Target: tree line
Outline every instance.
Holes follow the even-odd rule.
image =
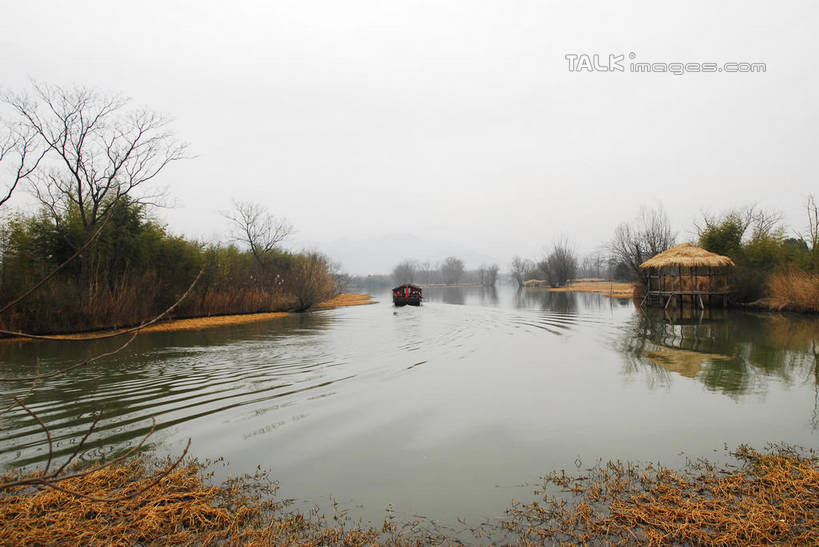
[[[394,267],[390,277],[384,280],[395,284],[416,283],[427,285],[443,285],[476,284],[487,287],[492,287],[496,284],[500,270],[498,264],[483,264],[475,270],[466,270],[464,262],[459,257],[451,256],[434,265],[431,261],[420,262],[416,260],[408,259],[401,262]]]
[[[268,213],[262,205],[236,202],[227,216],[233,225],[230,243],[193,241],[171,234],[151,214],[166,198],[154,183],[170,164],[186,159],[188,147],[174,136],[168,119],[151,111],[131,107],[127,99],[82,87],[71,88],[35,83],[26,93],[4,93],[0,99],[4,114],[0,128],[0,184],[6,184],[0,200],[3,221],[0,227],[0,307],[38,286],[21,302],[0,315],[0,328],[7,331],[48,332],[89,330],[137,324],[157,314],[181,295],[201,270],[201,274],[190,295],[173,311],[176,317],[305,309],[338,293],[341,276],[328,258],[316,252],[291,253],[280,246],[292,229]],[[35,197],[40,206],[34,214],[7,210],[8,202],[21,187]]]
[[[730,257],[737,265],[732,270],[733,303],[749,303],[767,299],[773,307],[806,311],[819,311],[819,209],[814,195],[808,195],[805,204],[805,225],[803,230],[787,230],[780,215],[753,205],[733,209],[717,214],[705,212],[699,221],[693,222],[693,231],[696,235],[691,242],[711,252]],[[638,287],[645,286],[647,272],[639,268],[643,262],[675,245],[679,241],[662,206],[651,209],[642,207],[635,219],[618,225],[611,240],[600,246],[600,250],[579,260],[567,239],[558,240],[537,260],[515,257],[510,266],[510,276],[521,287],[527,280],[544,280],[552,286],[562,286],[575,278],[602,278],[635,282]]]

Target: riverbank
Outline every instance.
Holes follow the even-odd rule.
[[[588,279],[579,279],[572,282],[563,287],[551,287],[546,281],[536,280],[531,280],[524,282],[524,288],[541,288],[553,292],[578,292],[597,293],[608,297],[617,298],[631,298],[634,293],[634,283],[626,282],[610,281],[602,279],[586,278]]]
[[[144,333],[155,332],[170,332],[246,324],[269,320],[293,315],[293,312],[265,312],[263,313],[240,314],[174,319],[160,322],[146,327],[140,331]],[[367,305],[377,303],[370,295],[355,293],[342,293],[329,300],[316,305],[312,309],[317,310],[341,307]],[[49,336],[50,339],[73,340],[82,340],[126,331],[127,329],[108,330],[80,333],[66,333]],[[17,342],[29,339],[20,337],[11,337],[7,338],[0,338],[0,342]]]
[[[152,487],[156,473],[166,471],[161,464],[140,459],[60,482],[61,491],[31,487],[10,488],[0,494],[0,511],[4,540],[10,544],[136,544],[160,542],[164,544],[201,544],[398,545],[428,545],[478,543],[530,544],[534,542],[638,544],[815,544],[819,541],[819,462],[814,454],[787,447],[776,447],[762,454],[742,445],[733,455],[739,463],[717,465],[701,459],[679,470],[630,462],[600,464],[577,475],[554,472],[543,478],[542,500],[524,504],[513,502],[502,519],[443,533],[429,517],[407,523],[396,521],[389,507],[382,525],[352,521],[340,507],[327,518],[316,509],[305,513],[276,498],[277,484],[263,471],[216,485],[209,482],[206,466],[194,461],[172,469]],[[97,501],[88,497],[113,499],[117,501]]]

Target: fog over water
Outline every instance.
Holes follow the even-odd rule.
[[[634,217],[640,205],[663,204],[684,240],[700,210],[718,211],[751,203],[782,212],[791,229],[802,229],[804,197],[817,186],[819,109],[816,71],[811,69],[819,38],[815,31],[819,5],[808,1],[791,2],[773,10],[768,2],[687,2],[685,8],[652,2],[400,2],[143,2],[126,4],[83,0],[61,3],[34,0],[0,5],[0,87],[22,90],[30,78],[61,84],[80,84],[128,95],[138,103],[174,116],[176,133],[190,144],[195,158],[171,166],[158,182],[168,188],[174,207],[157,213],[173,231],[202,238],[223,238],[228,228],[220,214],[231,197],[259,202],[293,222],[299,232],[289,244],[325,249],[351,273],[387,272],[394,263],[393,247],[375,238],[412,236],[423,243],[407,249],[416,254],[464,254],[506,265],[513,254],[535,255],[558,234],[568,234],[582,254],[609,238],[616,224]],[[765,62],[765,73],[635,73],[569,72],[565,54],[623,55],[647,62]]]

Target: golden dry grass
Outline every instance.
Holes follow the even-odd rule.
[[[615,298],[632,298],[634,291],[633,283],[627,282],[609,281],[601,279],[588,278],[575,280],[564,287],[559,287],[555,288],[546,286],[542,287],[553,292],[583,292],[604,294],[602,295]]]
[[[810,274],[795,268],[772,274],[767,281],[767,296],[762,302],[772,309],[780,311],[784,310],[802,312],[819,312],[819,276]]]
[[[642,468],[631,463],[613,462],[595,467],[582,475],[574,476],[556,472],[544,478],[544,491],[563,490],[565,496],[545,494],[543,502],[515,505],[507,512],[509,519],[503,524],[526,542],[549,543],[640,545],[757,545],[766,544],[819,545],[819,467],[813,454],[806,456],[787,448],[778,448],[763,454],[741,446],[735,455],[745,464],[740,467],[717,467],[701,460],[681,471],[649,466]]]
[[[126,498],[115,502],[94,501],[52,489],[17,488],[0,494],[1,543],[5,545],[134,545],[138,544],[189,545],[370,545],[381,543],[400,545],[436,544],[446,542],[445,538],[435,538],[423,532],[401,530],[387,518],[381,528],[352,523],[341,514],[334,515],[331,522],[316,511],[306,513],[291,508],[274,498],[277,487],[264,472],[236,479],[230,479],[220,485],[210,484],[203,465],[193,462],[176,468],[156,485],[131,497],[126,497],[150,484],[156,466],[139,459],[126,464],[105,468],[80,478],[64,480],[60,486],[88,496],[114,496]]]
[[[344,306],[354,306],[375,304],[378,301],[373,300],[371,296],[366,294],[348,293],[342,293],[328,301],[320,303],[315,307],[320,308],[324,308]]]

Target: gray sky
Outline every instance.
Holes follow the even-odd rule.
[[[438,248],[444,244],[497,260],[504,268],[513,254],[535,255],[557,235],[568,235],[582,253],[608,239],[617,223],[634,217],[640,205],[663,204],[684,240],[701,209],[715,211],[751,203],[782,212],[791,228],[803,229],[805,196],[818,190],[819,108],[815,57],[819,49],[819,5],[815,2],[592,2],[478,1],[174,2],[50,1],[2,2],[0,13],[0,87],[22,90],[30,77],[58,84],[82,84],[131,96],[135,103],[172,115],[177,136],[189,142],[196,158],[174,165],[161,177],[177,205],[159,215],[177,233],[206,238],[223,238],[228,226],[219,214],[231,197],[261,202],[297,226],[297,244],[317,245],[332,254],[338,238],[365,250],[369,239],[405,234]],[[765,62],[766,73],[657,74],[569,72],[567,53],[629,54],[645,62]],[[392,260],[374,240],[366,268],[390,269]],[[366,266],[355,257],[334,256],[354,274]]]

